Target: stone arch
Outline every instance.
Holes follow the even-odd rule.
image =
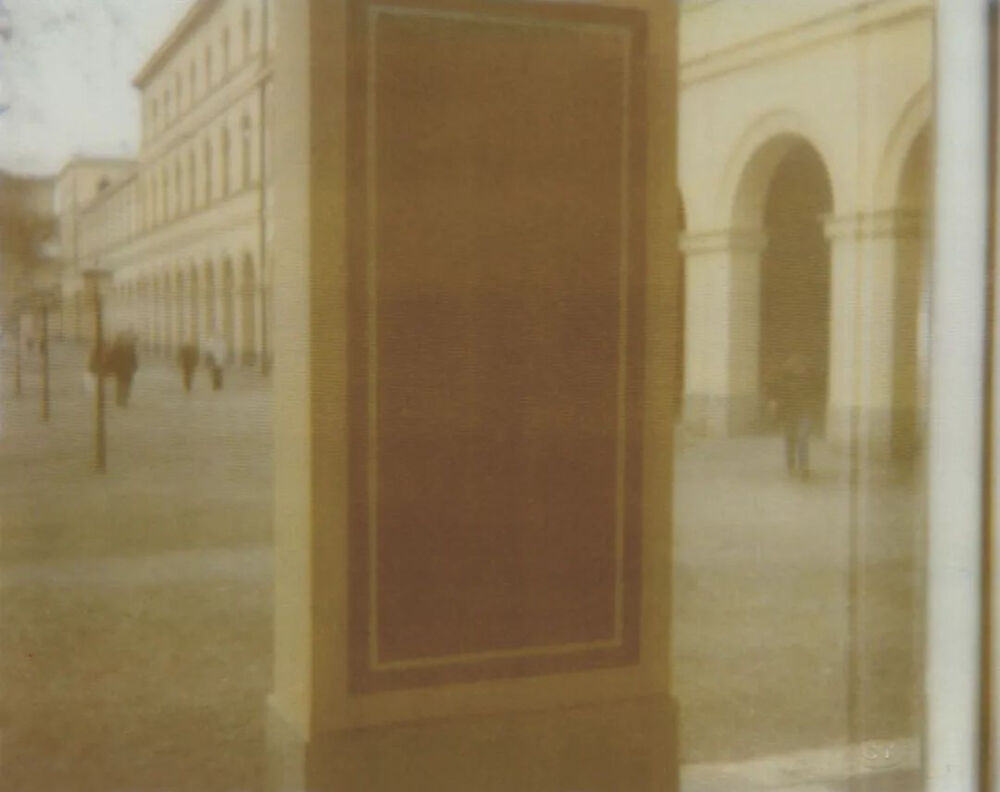
[[[889,135],[880,161],[874,189],[876,206],[886,208],[897,206],[901,179],[905,178],[907,161],[920,136],[925,135],[929,145],[929,129],[933,112],[933,100],[930,83],[923,86],[908,102]]]
[[[756,391],[758,400],[773,396],[781,378],[782,367],[792,356],[804,356],[812,373],[808,390],[818,409],[826,401],[829,384],[829,355],[831,308],[831,251],[823,223],[835,206],[834,188],[828,161],[812,139],[798,131],[789,131],[788,117],[773,117],[756,130],[766,129],[774,134],[762,140],[756,132],[745,140],[756,142],[757,148],[749,153],[739,152],[743,165],[732,196],[730,225],[735,231],[755,234],[754,249],[731,275],[741,287],[740,298],[729,306],[730,318],[743,360],[733,363],[742,373],[744,391]]]
[[[831,159],[823,138],[804,116],[790,110],[776,110],[765,114],[752,123],[740,138],[725,166],[715,204],[720,215],[719,227],[728,227],[739,229],[760,227],[763,215],[763,202],[776,168],[790,150],[803,141],[816,150],[826,167],[828,176],[835,171],[830,167]],[[836,187],[831,179],[834,208],[838,205]]]

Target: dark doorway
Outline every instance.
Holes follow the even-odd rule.
[[[817,152],[804,141],[792,146],[777,166],[768,191],[764,209],[764,224],[768,240],[761,262],[761,308],[760,381],[766,395],[770,392],[784,362],[794,355],[804,355],[809,365],[812,394],[818,404],[825,403],[828,379],[830,251],[822,220],[832,209],[832,193],[825,168]]]

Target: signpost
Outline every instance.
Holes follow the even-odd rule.
[[[50,395],[50,346],[49,315],[50,309],[57,303],[57,293],[52,289],[40,289],[32,294],[31,301],[39,313],[40,324],[39,331],[39,348],[41,372],[41,419],[47,422],[50,417],[51,400]]]

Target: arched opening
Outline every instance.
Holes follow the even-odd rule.
[[[192,343],[198,344],[200,337],[200,305],[199,280],[196,266],[192,264],[190,270],[190,331]]]
[[[175,301],[176,318],[175,325],[175,346],[178,348],[186,342],[185,304],[186,302],[186,278],[183,271],[177,271],[176,276]]]
[[[235,312],[234,308],[235,290],[232,262],[228,258],[223,261],[222,282],[222,332],[226,350],[227,361],[231,362],[235,357]]]
[[[216,299],[215,276],[213,267],[211,261],[206,261],[204,265],[205,305],[205,323],[206,333],[210,335],[215,335],[219,332],[216,308]]]
[[[163,300],[162,304],[163,322],[163,351],[169,354],[174,348],[174,318],[175,314],[174,293],[174,283],[171,274],[165,272],[163,280]]]
[[[919,447],[921,418],[926,392],[926,354],[928,306],[925,270],[929,261],[927,229],[932,199],[930,135],[926,124],[914,139],[904,161],[898,181],[893,320],[893,399],[892,456],[900,460],[911,459]]]
[[[759,381],[765,397],[773,394],[786,364],[795,357],[804,361],[808,373],[806,398],[813,404],[816,420],[823,420],[828,384],[830,305],[830,246],[825,234],[823,220],[833,209],[832,190],[826,169],[817,151],[804,138],[791,141],[776,163],[764,196],[761,220],[766,239],[760,262],[760,338],[758,360]]]
[[[252,257],[248,254],[244,257],[242,269],[241,309],[242,339],[242,356],[244,365],[251,365],[255,362],[256,352],[256,335],[255,304],[256,282]]]

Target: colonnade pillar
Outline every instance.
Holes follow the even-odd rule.
[[[220,287],[218,291],[219,295],[218,312],[220,333],[225,343],[227,363],[231,362],[235,357],[237,346],[237,335],[235,302],[235,276],[232,263],[227,261],[222,266],[219,281]]]
[[[923,225],[919,214],[892,211],[828,218],[825,229],[831,244],[831,297],[827,437],[835,445],[846,448],[856,436],[860,451],[874,458],[909,455],[914,451],[917,438],[919,402],[917,327],[923,264]]]
[[[758,423],[760,414],[759,354],[760,334],[760,262],[766,239],[765,233],[756,229],[727,229],[720,231],[687,234],[681,243],[686,262],[685,284],[686,296],[684,424],[697,432],[714,436],[729,436],[751,428]]]
[[[241,330],[240,336],[241,342],[241,362],[245,365],[252,365],[258,361],[260,348],[259,341],[259,329],[260,325],[257,280],[256,274],[251,270],[250,278],[245,268],[239,291]]]
[[[676,250],[677,3],[625,0],[571,4],[284,0],[275,6],[282,66],[275,73],[275,245],[283,259],[274,272],[274,337],[275,595],[274,689],[269,701],[270,789],[354,792],[550,792],[554,790],[665,792],[678,789],[676,708],[670,691],[672,380],[663,367],[672,339],[670,265]],[[589,132],[564,145],[579,127],[582,107]],[[555,170],[536,167],[560,151]]]

